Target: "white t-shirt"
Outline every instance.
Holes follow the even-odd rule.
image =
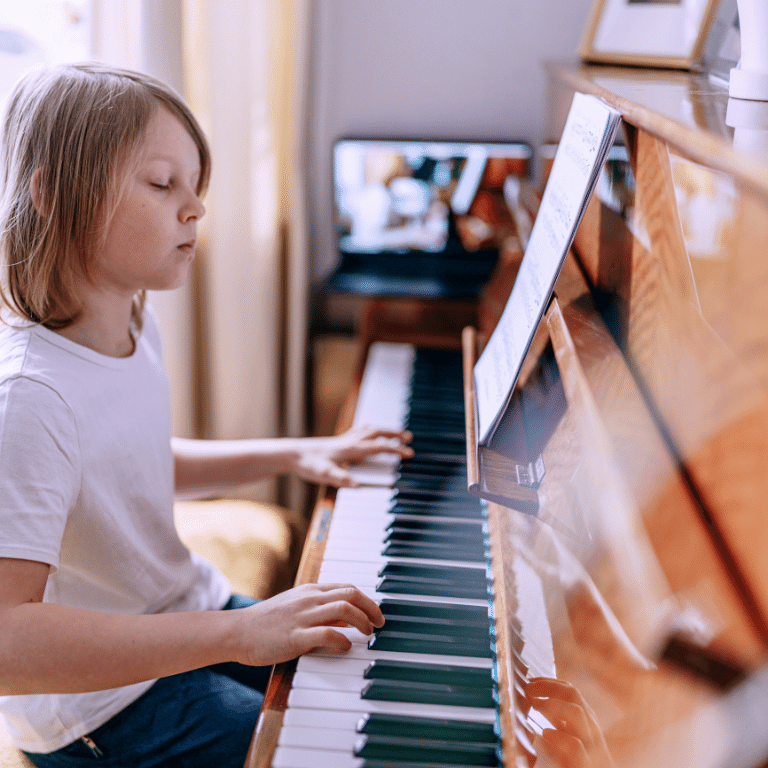
[[[43,601],[112,613],[141,614],[222,608],[231,593],[227,579],[213,566],[191,554],[178,538],[173,522],[174,472],[170,440],[170,405],[158,331],[152,312],[145,312],[144,328],[131,357],[115,359],[95,352],[42,327],[11,328],[0,322],[0,556],[40,561],[51,566]],[[154,680],[120,688],[83,694],[0,696],[0,713],[16,746],[30,752],[51,752],[97,728],[145,692]]]

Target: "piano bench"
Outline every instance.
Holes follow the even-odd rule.
[[[215,565],[229,578],[234,592],[261,599],[267,598],[292,585],[297,564],[294,552],[301,549],[306,523],[280,506],[235,499],[223,499],[206,501],[176,502],[174,510],[175,521],[181,539],[191,550]]]

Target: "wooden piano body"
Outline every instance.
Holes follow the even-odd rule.
[[[553,139],[557,137],[574,90],[597,94],[622,112],[625,156],[618,149],[591,201],[525,365],[516,400],[517,425],[524,433],[515,461],[540,463],[532,505],[488,503],[504,766],[757,766],[768,759],[768,513],[768,159],[734,148],[725,120],[727,93],[704,76],[557,63],[549,66]],[[290,682],[291,664],[277,667],[246,765],[269,766]],[[325,492],[318,503],[297,580],[316,580],[334,494]],[[551,656],[553,675],[567,686],[532,689],[524,681],[533,675],[531,660]],[[469,331],[464,338],[468,366],[477,352],[477,336]],[[489,485],[503,495],[506,475],[488,477]]]

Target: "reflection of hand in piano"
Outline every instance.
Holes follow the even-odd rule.
[[[567,682],[550,678],[531,678],[524,686],[525,694],[531,706],[548,720],[555,728],[544,728],[538,740],[546,751],[545,761],[557,768],[613,768],[614,764],[594,713],[578,690]]]
[[[367,635],[384,624],[384,618],[377,604],[353,586],[340,584],[305,584],[278,594],[251,607],[226,613],[236,626],[231,636],[235,638],[234,660],[252,666],[265,666],[286,661],[313,650],[344,653],[350,650],[351,642],[344,634],[332,627],[348,625]]]
[[[300,477],[311,482],[341,487],[355,487],[357,483],[346,469],[349,464],[357,464],[376,454],[385,453],[407,458],[413,457],[413,450],[406,444],[412,440],[412,434],[405,430],[378,429],[369,427],[355,427],[337,436],[314,438],[297,439],[290,470]]]

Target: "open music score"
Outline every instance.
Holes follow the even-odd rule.
[[[489,446],[505,412],[509,408],[516,381],[538,325],[547,307],[557,278],[594,187],[606,155],[612,144],[620,119],[619,113],[595,97],[577,93],[574,98],[534,226],[513,289],[497,326],[474,367],[475,402],[477,418],[477,437],[480,445]]]

